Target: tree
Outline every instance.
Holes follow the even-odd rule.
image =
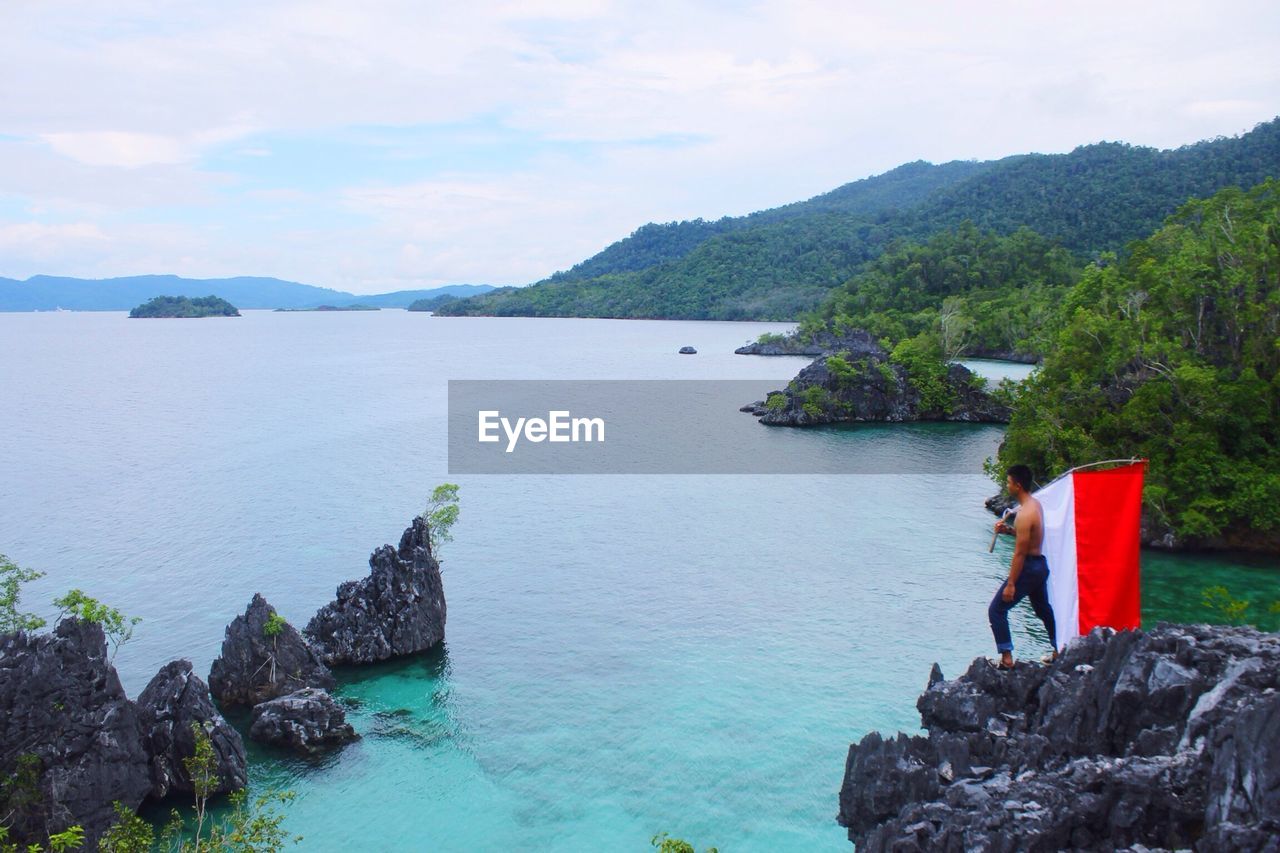
[[[1150,461],[1143,499],[1148,519],[1193,544],[1236,543],[1280,538],[1280,214],[1280,182],[1267,181],[1247,192],[1234,188],[1185,204],[1159,231],[1133,245],[1124,261],[1107,258],[1089,268],[1062,300],[1051,350],[1040,369],[1021,385],[995,471],[1017,461],[1048,473],[1102,458],[1144,457]]]
[[[34,614],[19,612],[22,585],[38,579],[44,576],[43,572],[21,568],[4,555],[0,553],[0,634],[18,631],[28,631],[37,630],[47,624],[44,619]]]
[[[205,851],[234,851],[238,853],[279,853],[286,845],[301,842],[302,836],[290,836],[283,828],[284,814],[276,809],[293,800],[292,792],[262,794],[250,805],[244,788],[229,795],[231,811],[221,819],[212,821],[207,828],[209,800],[217,790],[220,780],[217,774],[217,759],[208,733],[200,723],[192,722],[195,745],[193,754],[182,761],[192,783],[194,800],[193,810],[194,826],[188,829],[180,813],[175,809],[161,836],[160,847],[173,853],[201,853]],[[184,832],[190,832],[190,839],[184,838]]]
[[[113,663],[118,648],[131,639],[135,626],[141,621],[140,617],[127,617],[116,608],[110,607],[77,589],[72,589],[64,596],[54,599],[53,604],[60,609],[59,619],[69,616],[101,625],[112,647],[109,664]]]
[[[428,526],[429,542],[432,552],[437,558],[440,545],[453,539],[451,529],[459,516],[458,496],[459,486],[455,484],[445,483],[436,487],[431,494],[427,505],[420,517],[426,521]]]

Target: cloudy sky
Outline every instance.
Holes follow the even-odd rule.
[[[359,2],[4,0],[0,3],[0,276],[23,278],[38,273],[92,277],[167,272],[196,277],[267,275],[363,292],[463,283],[524,284],[576,263],[645,222],[739,214],[798,200],[915,159],[984,159],[1028,151],[1059,152],[1102,139],[1165,147],[1241,132],[1280,113],[1280,9],[1274,1],[1228,3],[832,2],[687,3],[538,0],[511,3],[363,0]]]

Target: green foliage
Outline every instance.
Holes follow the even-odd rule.
[[[189,828],[178,811],[171,812],[171,819],[161,834],[160,848],[175,853],[200,853],[204,851],[234,851],[238,853],[276,853],[289,844],[296,844],[302,840],[301,836],[290,837],[283,828],[284,814],[277,808],[286,806],[295,798],[291,792],[265,794],[257,798],[251,807],[244,789],[230,794],[231,811],[220,819],[209,820],[208,801],[218,788],[217,761],[208,732],[198,723],[192,722],[195,745],[193,754],[182,761],[192,783],[194,799],[193,815],[195,824]]]
[[[131,310],[130,318],[195,318],[217,316],[240,316],[239,311],[227,301],[212,295],[206,297],[162,296],[155,297]]]
[[[77,589],[73,589],[64,596],[54,599],[53,604],[60,609],[59,619],[69,616],[101,625],[112,646],[112,652],[109,662],[113,662],[115,654],[122,645],[130,640],[135,626],[141,621],[140,617],[127,617],[116,608],[110,607]]]
[[[1247,599],[1238,599],[1225,587],[1220,585],[1202,589],[1201,603],[1209,614],[1205,621],[1212,623],[1222,623],[1234,625],[1252,625],[1264,631],[1280,630],[1280,600],[1274,600],[1264,607],[1258,602],[1253,602]],[[1259,604],[1259,608],[1254,608],[1254,604]]]
[[[274,638],[280,635],[288,624],[286,619],[273,611],[265,622],[263,628],[264,637]]]
[[[1209,199],[1190,201],[1155,234],[1134,244],[1123,263],[1107,259],[1091,267],[1063,299],[1052,351],[1019,393],[995,470],[1017,461],[1047,473],[1098,459],[1140,457],[1150,459],[1143,501],[1150,516],[1191,542],[1280,532],[1280,266],[1280,183],[1269,180],[1248,192],[1228,188]]]
[[[154,830],[150,824],[141,818],[125,805],[117,801],[112,804],[118,820],[103,834],[99,842],[99,853],[151,853],[155,840]]]
[[[459,486],[455,484],[445,483],[437,486],[433,491],[421,516],[427,522],[432,553],[438,558],[440,545],[453,539],[451,530],[459,515]]]
[[[460,298],[453,294],[446,294],[420,299],[414,301],[408,305],[407,310],[414,312],[434,312],[440,309],[445,304],[456,301]]]
[[[0,553],[0,634],[18,631],[30,631],[37,630],[46,624],[45,620],[34,614],[21,612],[19,608],[21,595],[21,586],[44,576],[43,572],[21,568],[4,555]]]
[[[845,385],[854,383],[860,380],[867,366],[865,359],[852,363],[848,360],[850,353],[844,352],[826,357],[825,364],[839,385]]]
[[[929,332],[922,332],[914,337],[901,341],[893,350],[890,357],[892,362],[902,366],[906,371],[908,380],[920,396],[922,409],[926,411],[950,413],[956,404],[955,394],[947,379],[948,367],[943,358],[943,352],[937,335]]]
[[[635,317],[639,318],[792,320],[820,306],[834,289],[899,241],[924,241],[943,232],[971,227],[980,232],[1009,236],[1026,226],[1061,251],[1048,265],[1116,250],[1152,231],[1188,197],[1207,195],[1229,185],[1251,186],[1280,171],[1280,120],[1271,121],[1238,138],[1218,139],[1166,152],[1109,142],[1086,146],[1062,155],[1022,155],[987,163],[909,164],[807,201],[734,219],[648,225],[573,268],[527,288],[508,288],[441,306],[439,313],[463,315]],[[1035,315],[1055,303],[1053,293],[1030,293],[1031,304],[1006,303],[1007,319],[991,306],[979,311],[970,304],[956,319],[971,318],[976,325],[967,334],[976,345],[992,336],[1034,347],[1019,352],[1037,352]],[[902,314],[923,310],[897,308],[876,320],[896,340],[916,334],[921,328],[894,328]],[[997,282],[1022,290],[1037,290],[1033,279],[997,278]],[[1065,283],[1050,275],[1043,286]],[[1001,324],[1018,326],[1013,332],[1001,332]],[[926,306],[941,311],[941,298]]]
[[[21,753],[15,759],[12,767],[8,769],[0,780],[0,825],[8,825],[16,816],[25,814],[27,810],[41,802],[40,777],[42,769],[42,763],[39,757],[32,753]]]
[[[925,333],[936,334],[941,356],[950,361],[968,354],[1039,353],[1045,348],[1044,326],[1069,286],[1078,278],[1079,266],[1070,253],[1024,227],[1003,237],[965,222],[922,243],[901,242],[892,246],[862,272],[834,291],[820,311],[805,322],[810,329],[825,327],[865,330],[894,342]]]
[[[59,832],[48,834],[47,845],[35,843],[21,846],[9,840],[10,825],[17,816],[24,815],[28,809],[39,805],[43,798],[40,786],[42,764],[38,756],[31,753],[23,753],[17,757],[12,768],[0,780],[0,853],[62,853],[82,847],[85,833],[80,825],[73,825]]]
[[[766,396],[765,404],[765,408],[771,412],[780,412],[786,409],[787,405],[787,399],[786,395],[779,392],[772,392]]]
[[[669,833],[663,832],[651,837],[651,845],[660,853],[697,853],[696,848],[691,844],[681,839],[669,837]],[[716,847],[707,848],[706,853],[719,853]]]
[[[1247,600],[1235,599],[1225,587],[1221,586],[1207,587],[1202,592],[1202,605],[1217,617],[1212,621],[1219,621],[1237,625],[1243,623],[1250,604]]]
[[[815,419],[827,414],[832,404],[832,398],[827,389],[819,385],[813,385],[806,388],[801,396],[801,408],[806,414]]]

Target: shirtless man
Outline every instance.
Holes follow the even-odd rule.
[[[1032,478],[1030,469],[1024,465],[1013,465],[1007,471],[1007,490],[1019,506],[1013,527],[1000,520],[995,525],[996,532],[1015,535],[1015,545],[1008,578],[997,591],[988,608],[990,623],[997,647],[1001,655],[1000,668],[1011,669],[1015,665],[1012,654],[1013,644],[1008,622],[1008,613],[1023,597],[1029,597],[1033,610],[1044,624],[1056,656],[1056,638],[1054,616],[1048,597],[1049,566],[1041,552],[1044,529],[1042,510],[1039,503],[1030,493]]]

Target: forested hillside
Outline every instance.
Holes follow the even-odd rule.
[[[813,215],[831,213],[869,217],[888,211],[915,206],[937,190],[951,186],[990,167],[990,163],[956,161],[940,165],[916,161],[874,177],[853,182],[808,200],[739,217],[725,217],[715,221],[693,220],[661,224],[648,224],[567,271],[556,273],[547,280],[552,282],[581,281],[621,272],[635,272],[683,258],[711,238],[756,226]]]
[[[923,240],[968,221],[1003,236],[1025,227],[1062,245],[1083,261],[1105,251],[1121,251],[1126,243],[1148,234],[1189,198],[1233,185],[1251,186],[1280,173],[1280,122],[1277,118],[1239,137],[1210,140],[1167,152],[1110,142],[1080,147],[1065,155],[1021,155],[990,163],[911,164],[800,203],[732,220],[649,225],[571,270],[526,288],[508,288],[443,306],[440,314],[790,320],[821,305],[831,292],[898,240]]]
[[[1151,460],[1144,497],[1150,522],[1188,544],[1280,551],[1280,182],[1270,180],[1248,192],[1233,188],[1185,205],[1162,229],[1135,245],[1120,264],[1092,265],[1064,298],[1046,360],[1018,393],[997,468],[1020,461],[1045,474],[1101,459],[1137,456]]]
[[[937,234],[923,243],[897,243],[833,293],[818,312],[806,318],[798,332],[802,338],[823,329],[863,329],[891,343],[936,330],[946,359],[975,356],[1033,359],[1045,351],[1050,331],[1049,322],[1068,287],[1078,279],[1081,266],[1070,252],[1024,227],[1007,236],[980,229],[967,221],[957,228]]]

